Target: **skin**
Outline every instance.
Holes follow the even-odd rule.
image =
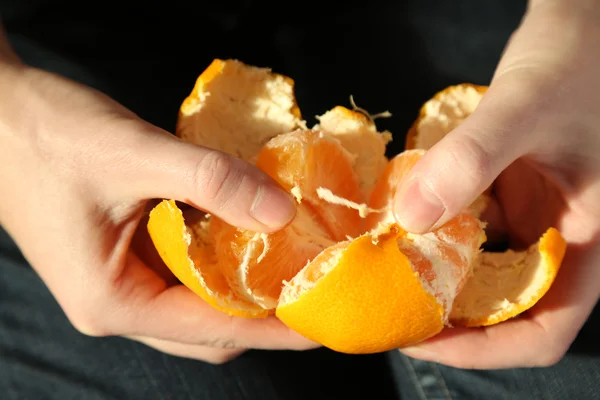
[[[186,288],[178,285],[153,253],[143,226],[149,198],[172,198],[190,203],[239,226],[265,232],[281,228],[293,217],[294,209],[268,178],[249,165],[214,151],[182,142],[142,120],[101,93],[54,75],[21,64],[4,37],[0,39],[0,180],[0,220],[61,305],[70,321],[82,333],[94,336],[117,335],[137,340],[168,353],[220,364],[240,354],[245,348],[304,349],[316,346],[288,329],[275,319],[257,320],[230,318],[204,304]],[[447,331],[419,347],[405,350],[408,355],[460,367],[486,368],[552,365],[562,357],[598,299],[600,288],[598,233],[600,229],[600,141],[597,130],[600,125],[600,53],[591,51],[600,32],[600,8],[596,0],[532,1],[526,17],[507,48],[489,90],[476,112],[423,158],[399,191],[396,208],[398,221],[410,231],[428,231],[456,215],[490,184],[495,181],[495,200],[487,214],[496,237],[507,236],[516,247],[533,242],[550,224],[558,227],[569,242],[569,250],[556,284],[537,306],[521,318],[491,328]],[[270,202],[258,223],[253,197],[246,193],[258,193]],[[426,198],[438,199],[442,207],[426,207]],[[429,188],[430,194],[424,197],[418,188]]]
[[[152,204],[148,199],[171,198],[194,205],[238,226],[269,233],[285,226],[295,215],[295,204],[289,195],[255,167],[216,151],[186,143],[148,123],[101,93],[56,75],[23,65],[2,36],[0,40],[0,191],[0,222],[14,239],[28,260],[55,297],[71,322],[80,332],[92,336],[116,335],[134,339],[167,353],[194,358],[213,363],[222,363],[240,354],[246,348],[281,349],[307,349],[315,345],[289,329],[274,317],[262,320],[233,318],[213,309],[176,281],[161,262],[149,240],[146,228],[147,211]]]
[[[494,182],[494,200],[484,218],[490,222],[490,238],[508,240],[512,248],[519,249],[536,241],[549,225],[557,227],[568,241],[568,250],[557,280],[545,297],[533,308],[519,318],[492,327],[480,329],[448,329],[438,336],[415,348],[404,350],[407,355],[463,368],[496,368],[552,365],[563,357],[597,302],[600,294],[600,147],[600,53],[596,42],[600,32],[600,4],[596,1],[531,1],[524,20],[509,42],[487,93],[477,109],[466,121],[430,150],[416,166],[399,189],[395,204],[397,221],[409,231],[421,233],[434,229],[453,217]]]

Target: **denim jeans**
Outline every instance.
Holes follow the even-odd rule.
[[[268,65],[295,78],[299,103],[307,119],[338,104],[347,104],[347,95],[352,93],[359,106],[374,112],[390,109],[394,118],[377,123],[396,134],[389,153],[402,149],[402,133],[413,120],[420,104],[442,87],[461,81],[488,83],[507,38],[519,22],[525,2],[461,1],[347,2],[332,15],[306,1],[278,23],[264,12],[278,3],[270,0],[219,2],[199,13],[189,1],[170,1],[173,10],[156,10],[147,2],[108,0],[90,5],[92,12],[85,11],[82,2],[39,0],[30,4],[54,4],[37,12],[28,12],[25,2],[0,2],[0,9],[17,51],[29,63],[67,76],[104,91],[152,123],[172,131],[178,105],[190,89],[194,79],[213,57],[233,57],[258,65]],[[409,358],[395,351],[382,354],[353,356],[322,349],[301,352],[285,351],[250,351],[225,365],[215,365],[166,355],[136,342],[117,337],[91,338],[76,332],[48,290],[7,235],[0,228],[0,400],[193,399],[345,399],[600,399],[600,347],[597,311],[592,316],[564,360],[549,368],[481,371],[463,370]]]
[[[4,231],[0,229],[0,398],[4,400],[135,400],[213,400],[335,399],[339,398],[390,399],[499,399],[600,399],[600,354],[590,346],[590,352],[571,352],[558,364],[549,368],[484,371],[463,370],[409,358],[395,351],[384,354],[352,356],[321,349],[302,352],[286,351],[251,351],[226,364],[214,365],[164,354],[136,342],[117,337],[93,338],[82,335],[73,328],[42,282],[26,262]]]

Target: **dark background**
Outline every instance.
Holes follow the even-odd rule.
[[[50,70],[60,63],[57,54],[86,71],[73,71],[73,77],[102,89],[149,121],[172,131],[179,105],[191,89],[196,78],[214,57],[236,58],[247,63],[269,67],[296,80],[298,103],[311,126],[314,117],[338,104],[349,105],[349,95],[353,95],[358,105],[373,113],[390,110],[394,118],[377,122],[381,128],[390,129],[397,139],[389,148],[392,154],[401,149],[405,132],[414,119],[421,104],[445,86],[467,81],[480,84],[488,84],[507,40],[520,21],[526,6],[526,1],[416,1],[308,1],[300,2],[239,0],[226,2],[113,0],[89,2],[34,0],[0,1],[6,26],[26,61],[33,46],[42,46],[51,53],[41,62]]]

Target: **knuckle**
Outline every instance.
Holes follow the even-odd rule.
[[[491,156],[479,140],[475,139],[470,135],[463,135],[457,140],[453,140],[448,149],[447,155],[449,156],[448,168],[456,169],[463,178],[466,179],[470,187],[482,188],[487,185],[487,180],[491,173],[491,167],[492,165]]]
[[[550,367],[555,365],[561,361],[567,352],[568,348],[569,347],[562,344],[556,343],[550,343],[550,345],[543,349],[539,352],[539,356],[535,364],[539,367]]]
[[[64,312],[72,326],[81,334],[92,337],[102,337],[109,336],[113,334],[107,323],[107,308],[99,306],[88,296],[81,294],[73,298],[69,299],[68,303],[63,308]]]
[[[214,365],[220,365],[225,364],[235,359],[241,355],[245,350],[238,350],[234,351],[223,351],[213,354],[209,356],[205,357],[204,361]]]
[[[540,330],[540,339],[535,347],[534,345],[531,350],[534,355],[532,358],[532,366],[537,367],[550,367],[555,365],[560,362],[567,353],[572,343],[575,339],[577,331],[568,328],[564,329],[551,329],[544,324],[544,322],[534,318],[534,322]]]
[[[69,320],[75,329],[80,333],[86,336],[95,337],[100,337],[109,336],[110,333],[106,327],[102,324],[102,320],[93,316],[93,314],[86,312],[79,312],[72,314],[68,315]]]
[[[213,339],[208,339],[204,341],[201,345],[224,350],[232,350],[237,348],[236,342],[232,339],[220,338],[217,338]]]
[[[513,132],[520,128],[526,132],[535,127],[536,120],[538,115],[552,115],[558,107],[564,107],[563,95],[566,90],[564,80],[561,76],[549,76],[540,68],[517,62],[517,65],[508,67],[493,83],[495,96],[494,95],[495,106],[500,115],[506,114],[503,118],[504,126],[498,128],[508,132]]]
[[[221,152],[211,151],[202,157],[197,164],[192,183],[203,199],[208,203],[218,203],[229,198],[233,194],[229,192],[236,187],[235,182],[237,180],[236,171],[236,167],[233,158]]]

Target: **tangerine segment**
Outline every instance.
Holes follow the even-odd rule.
[[[437,299],[425,290],[417,273],[413,271],[410,260],[398,248],[397,239],[404,234],[398,226],[392,226],[389,232],[374,236],[367,234],[352,241],[342,242],[325,250],[284,287],[276,311],[277,317],[297,332],[336,351],[355,354],[381,352],[414,344],[433,336],[443,329],[443,309]]]
[[[381,174],[371,194],[368,204],[370,208],[377,210],[385,210],[385,212],[369,214],[366,220],[367,229],[374,229],[380,224],[388,224],[394,222],[395,218],[392,213],[391,205],[397,189],[408,173],[422,156],[425,154],[425,150],[411,150],[405,151],[397,155],[389,161],[386,167]]]
[[[457,326],[476,327],[496,324],[516,316],[534,306],[547,292],[556,278],[566,250],[566,241],[555,228],[549,228],[539,240],[525,251],[517,252],[510,250],[503,253],[492,253],[484,252],[479,261],[474,265],[473,275],[466,283],[465,287],[457,297],[450,318],[451,322]]]
[[[353,161],[351,155],[343,149],[339,141],[329,135],[314,130],[299,130],[291,133],[278,136],[267,143],[258,155],[256,165],[298,198],[310,206],[321,220],[333,239],[337,241],[345,240],[348,235],[355,237],[361,233],[362,220],[356,211],[343,205],[333,204],[319,197],[316,189],[323,188],[329,189],[335,195],[355,203],[363,203],[363,198],[356,174],[352,165]]]
[[[437,297],[444,307],[446,318],[450,314],[455,298],[461,291],[471,274],[472,267],[479,254],[481,245],[486,239],[483,226],[480,221],[468,213],[462,213],[436,230],[422,235],[407,233],[399,242],[400,250],[410,258],[414,270],[421,276],[427,289]]]
[[[385,154],[387,144],[393,139],[389,131],[378,132],[374,121],[365,113],[349,109],[342,106],[337,106],[317,118],[319,122],[314,128],[332,135],[339,140],[345,150],[355,156],[353,167],[359,179],[359,185],[364,196],[368,198],[378,178],[387,165],[388,160]]]
[[[479,251],[480,246],[485,240],[484,227],[478,219],[467,213],[462,213],[436,230],[422,235],[407,233],[399,242],[400,250],[410,258],[414,270],[422,277],[429,291],[435,295],[443,304],[445,311],[445,317],[449,314],[455,297],[461,290],[471,271],[472,264]],[[375,187],[370,200],[370,207],[374,209],[382,209],[391,203],[398,188],[408,173],[424,154],[425,150],[409,150],[395,156],[389,163]],[[385,226],[395,222],[389,207],[385,213],[371,214],[367,219],[368,228],[375,229],[379,226]]]
[[[236,228],[218,219],[213,220],[211,234],[216,240],[216,254],[221,263],[221,268],[231,287],[239,296],[256,303],[267,309],[274,309],[281,291],[283,281],[292,279],[304,266],[325,248],[335,243],[316,219],[312,211],[305,204],[299,204],[295,219],[287,227],[277,232],[266,235],[262,235]]]
[[[164,200],[151,210],[147,227],[152,241],[164,263],[181,282],[214,308],[232,316],[236,316],[254,318],[265,317],[270,313],[258,306],[241,299],[231,291],[224,277],[219,270],[217,261],[211,244],[204,235],[206,228],[198,226],[192,232],[188,231],[181,211],[173,200]]]

